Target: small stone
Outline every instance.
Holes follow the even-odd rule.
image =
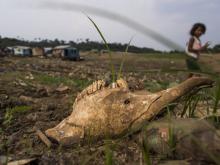
[[[26,87],[27,85],[25,82],[19,79],[18,82],[19,85],[24,86]]]
[[[34,122],[35,120],[36,122],[38,117],[37,113],[30,113],[32,114],[28,114],[26,117],[27,119]]]
[[[56,90],[57,92],[64,93],[68,92],[70,89],[68,86],[64,86],[62,83]]]
[[[4,164],[8,164],[6,163],[12,159],[13,158],[6,156],[0,156],[0,163],[1,165]]]
[[[38,97],[39,96],[41,97],[45,97],[49,96],[48,90],[45,88],[41,88],[37,90]]]
[[[18,98],[21,100],[25,102],[35,102],[35,100],[31,97],[26,96],[22,95]]]

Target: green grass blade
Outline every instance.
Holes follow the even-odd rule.
[[[186,115],[189,104],[189,101],[187,99],[184,104],[183,110],[181,114],[181,118],[182,118]]]
[[[111,50],[110,49],[107,42],[99,28],[93,20],[88,16],[87,17],[93,24],[101,37],[104,42],[107,49],[107,50]]]
[[[181,118],[182,117],[185,115],[187,115],[189,117],[191,113],[191,108],[192,100],[193,100],[192,96],[187,96],[186,99],[184,106],[183,111],[181,114]],[[188,114],[187,112],[188,110]]]
[[[105,46],[108,51],[111,65],[112,78],[112,82],[115,82],[115,71],[112,58],[110,47],[109,47],[107,42],[104,36],[99,28],[93,20],[88,16],[87,17],[92,23],[95,27],[101,37],[104,42]]]
[[[151,162],[149,149],[147,145],[147,142],[144,140],[143,139],[142,145],[142,149],[144,161],[146,165],[151,165]]]
[[[195,114],[194,114],[197,106],[200,100],[200,96],[195,96],[193,99],[193,101],[190,115],[188,116],[191,117],[195,117]]]
[[[220,79],[219,79],[216,81],[217,85],[216,83],[216,88],[214,98],[214,102],[213,113],[216,114],[217,113],[218,105],[220,101]]]
[[[171,116],[170,107],[171,106],[167,105],[168,120],[169,121],[168,126],[169,126],[168,129],[168,134],[169,134],[168,138],[169,136],[168,140],[168,144],[170,149],[170,153],[172,157],[174,156],[175,146],[176,146],[175,144],[174,129],[172,125]]]
[[[110,142],[107,141],[105,144],[105,165],[112,165],[113,163],[113,151],[111,149]]]
[[[127,53],[132,40],[133,40],[133,38],[132,36],[129,42],[126,47],[125,52],[123,56],[122,61],[120,65],[120,67],[118,75],[118,79],[122,78],[121,77],[122,69],[124,64],[125,58],[126,53]]]

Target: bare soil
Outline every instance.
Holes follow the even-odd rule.
[[[90,141],[70,147],[63,147],[53,142],[53,147],[49,148],[42,142],[36,134],[36,129],[40,129],[43,133],[47,129],[55,126],[72,112],[72,105],[76,96],[79,92],[93,81],[100,79],[111,80],[111,71],[109,58],[107,54],[99,55],[86,52],[81,54],[84,59],[83,61],[64,61],[60,59],[53,58],[21,57],[1,57],[0,60],[0,156],[6,157],[10,160],[17,160],[31,158],[37,158],[33,163],[38,164],[105,164],[106,146],[103,141],[94,142]],[[127,54],[123,69],[123,77],[127,80],[131,90],[138,90],[145,89],[153,91],[158,91],[166,88],[173,83],[178,83],[187,78],[187,74],[184,57],[177,58],[169,57],[159,57],[147,56],[136,54]],[[139,164],[143,158],[139,141],[138,135],[133,135],[118,140],[113,147],[113,160],[115,164]],[[220,72],[220,54],[203,56],[200,61],[215,72]],[[118,71],[122,58],[122,53],[113,53],[113,62]],[[23,107],[23,110],[18,110],[10,114],[9,111],[12,111],[18,107]],[[177,72],[166,71],[166,70],[180,70]],[[7,118],[7,114],[12,116]]]

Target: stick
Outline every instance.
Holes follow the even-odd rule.
[[[49,149],[52,145],[52,144],[50,140],[43,134],[43,132],[38,129],[36,132],[37,136],[38,135],[42,142],[44,142],[47,146]]]

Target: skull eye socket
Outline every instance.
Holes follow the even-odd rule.
[[[124,104],[129,104],[130,102],[129,98],[128,100],[127,98],[124,102]]]

